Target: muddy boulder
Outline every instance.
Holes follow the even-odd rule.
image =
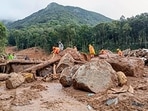
[[[70,47],[67,48],[64,50],[60,52],[60,56],[64,56],[67,52],[68,53],[72,56],[74,60],[83,61],[85,61],[86,60],[83,55],[84,54],[80,55],[82,54],[78,51],[72,48],[68,48]]]
[[[61,83],[63,87],[70,87],[72,84],[72,77],[78,69],[80,66],[78,65],[76,65],[72,67],[68,67],[63,70],[60,76],[60,83]]]
[[[115,71],[120,71],[124,72],[126,76],[143,77],[142,76],[144,72],[144,63],[140,58],[134,57],[113,57],[115,58],[110,58],[107,60],[111,65]]]
[[[19,86],[24,83],[25,79],[21,74],[17,73],[14,73],[14,72],[9,75],[11,76],[8,80],[7,79],[5,83],[7,88],[9,89],[13,89],[18,87]]]
[[[75,61],[72,56],[68,53],[66,53],[60,60],[56,68],[56,70],[59,74],[60,73],[62,72],[64,68],[73,66],[74,65],[74,61]]]
[[[73,80],[73,86],[75,89],[79,89],[87,91],[96,93],[101,92],[107,91],[106,90],[114,85],[114,81],[116,78],[115,73],[116,73],[113,69],[111,65],[104,60],[95,60],[97,61],[92,61],[85,64],[79,67],[79,68],[76,72],[72,78]]]
[[[121,71],[119,71],[115,74],[117,75],[118,83],[119,86],[123,86],[123,85],[127,84],[127,78],[123,72]]]

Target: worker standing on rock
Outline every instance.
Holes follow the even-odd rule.
[[[94,57],[95,53],[94,47],[90,44],[89,45],[89,51],[91,58]]]
[[[52,50],[54,51],[51,51],[55,54],[59,54],[60,50],[60,48],[59,47],[55,47],[53,46]]]
[[[119,56],[123,56],[123,52],[119,49],[117,49],[117,52]]]
[[[64,48],[64,46],[60,40],[58,43],[60,51],[62,51]]]

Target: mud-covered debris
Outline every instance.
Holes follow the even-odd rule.
[[[107,100],[106,102],[106,106],[107,104],[108,106],[114,104],[114,105],[118,104],[118,100],[119,101],[117,97],[116,98],[112,98]]]
[[[119,86],[123,86],[123,85],[127,84],[127,78],[123,72],[121,71],[119,71],[115,74],[117,74],[118,84]]]
[[[21,74],[16,73],[12,73],[10,74],[11,76],[8,80],[7,79],[5,83],[7,88],[10,89],[16,88],[22,84],[24,83],[25,79]]]
[[[144,105],[144,104],[134,101],[132,103],[133,106],[143,107]]]

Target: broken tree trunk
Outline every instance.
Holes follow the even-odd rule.
[[[61,56],[57,55],[54,56],[50,59],[47,61],[43,62],[39,64],[26,69],[23,71],[21,72],[34,72],[35,74],[36,70],[37,70],[41,69],[51,64],[60,60],[61,58]]]

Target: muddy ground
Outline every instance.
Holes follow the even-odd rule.
[[[139,78],[133,77],[127,77],[128,79],[128,84],[129,84],[133,87],[134,91],[134,93],[126,92],[114,94],[113,95],[112,90],[109,90],[105,93],[101,93],[95,94],[83,91],[73,89],[73,87],[63,88],[59,81],[57,80],[50,82],[43,82],[41,79],[43,78],[38,77],[37,81],[31,82],[33,83],[25,83],[19,87],[15,89],[6,89],[5,82],[0,82],[0,111],[31,111],[29,110],[36,111],[148,111],[148,67],[145,67],[144,71],[144,77]],[[107,105],[109,99],[115,99],[113,98],[117,98],[117,102],[110,102],[113,104]],[[18,54],[27,54],[27,49],[26,51],[21,51],[23,52]],[[41,52],[38,56],[43,56]],[[120,87],[116,87],[116,89],[120,89]],[[36,54],[39,51],[35,51]],[[33,54],[30,56],[33,57]],[[10,51],[10,49],[8,50],[6,51]],[[31,54],[31,52],[28,53]]]

